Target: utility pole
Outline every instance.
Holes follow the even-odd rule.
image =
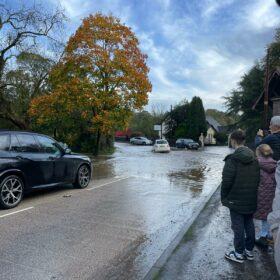
[[[269,48],[267,49],[266,64],[265,80],[264,89],[264,123],[264,128],[267,129],[268,129],[268,112],[269,106],[268,106],[269,88]]]

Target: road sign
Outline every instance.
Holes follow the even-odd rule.
[[[157,131],[161,131],[161,125],[154,125],[154,130]]]

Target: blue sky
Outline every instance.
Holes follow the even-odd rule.
[[[179,102],[184,98],[189,99],[196,95],[201,97],[206,108],[224,109],[222,96],[226,95],[232,88],[236,87],[241,76],[253,65],[255,61],[263,57],[265,53],[265,46],[273,39],[275,28],[280,27],[280,11],[274,0],[47,0],[42,3],[51,7],[59,5],[63,7],[69,20],[66,26],[66,38],[72,34],[80,24],[83,17],[99,11],[105,14],[111,13],[121,19],[123,23],[131,27],[141,42],[141,48],[148,56],[148,64],[150,68],[150,76],[153,86],[153,90],[149,97],[149,109],[153,105],[160,105],[166,108]]]

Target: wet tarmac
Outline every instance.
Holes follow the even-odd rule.
[[[173,151],[168,154],[156,154],[151,152],[151,146],[133,146],[126,144],[116,144],[117,149],[113,156],[100,157],[94,160],[93,180],[88,188],[84,190],[76,190],[69,186],[38,192],[28,196],[18,208],[6,211],[1,211],[0,216],[1,233],[0,238],[0,279],[142,279],[188,219],[192,216],[206,197],[219,185],[224,156],[230,151],[226,148],[207,148],[203,151]]]
[[[168,280],[172,279],[181,280],[185,279],[200,280],[280,280],[274,262],[272,249],[262,249],[255,247],[254,251],[255,261],[247,261],[243,264],[237,264],[229,261],[224,258],[224,253],[233,248],[232,242],[233,236],[230,223],[229,212],[227,208],[221,206],[220,199],[220,194],[218,190],[212,198],[205,209],[203,210],[194,224],[189,230],[180,244],[173,253],[156,279]]]

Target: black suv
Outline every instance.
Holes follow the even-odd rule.
[[[179,148],[184,148],[198,150],[199,146],[199,144],[198,143],[191,139],[178,139],[176,142],[176,147]]]
[[[63,147],[55,140],[48,136],[30,132],[6,131],[0,131],[0,206],[7,209],[12,208],[18,205],[22,199],[24,193],[33,189],[55,186],[62,184],[67,184],[71,183],[78,188],[86,188],[90,182],[92,170],[90,158],[86,156],[72,153],[70,149]]]

